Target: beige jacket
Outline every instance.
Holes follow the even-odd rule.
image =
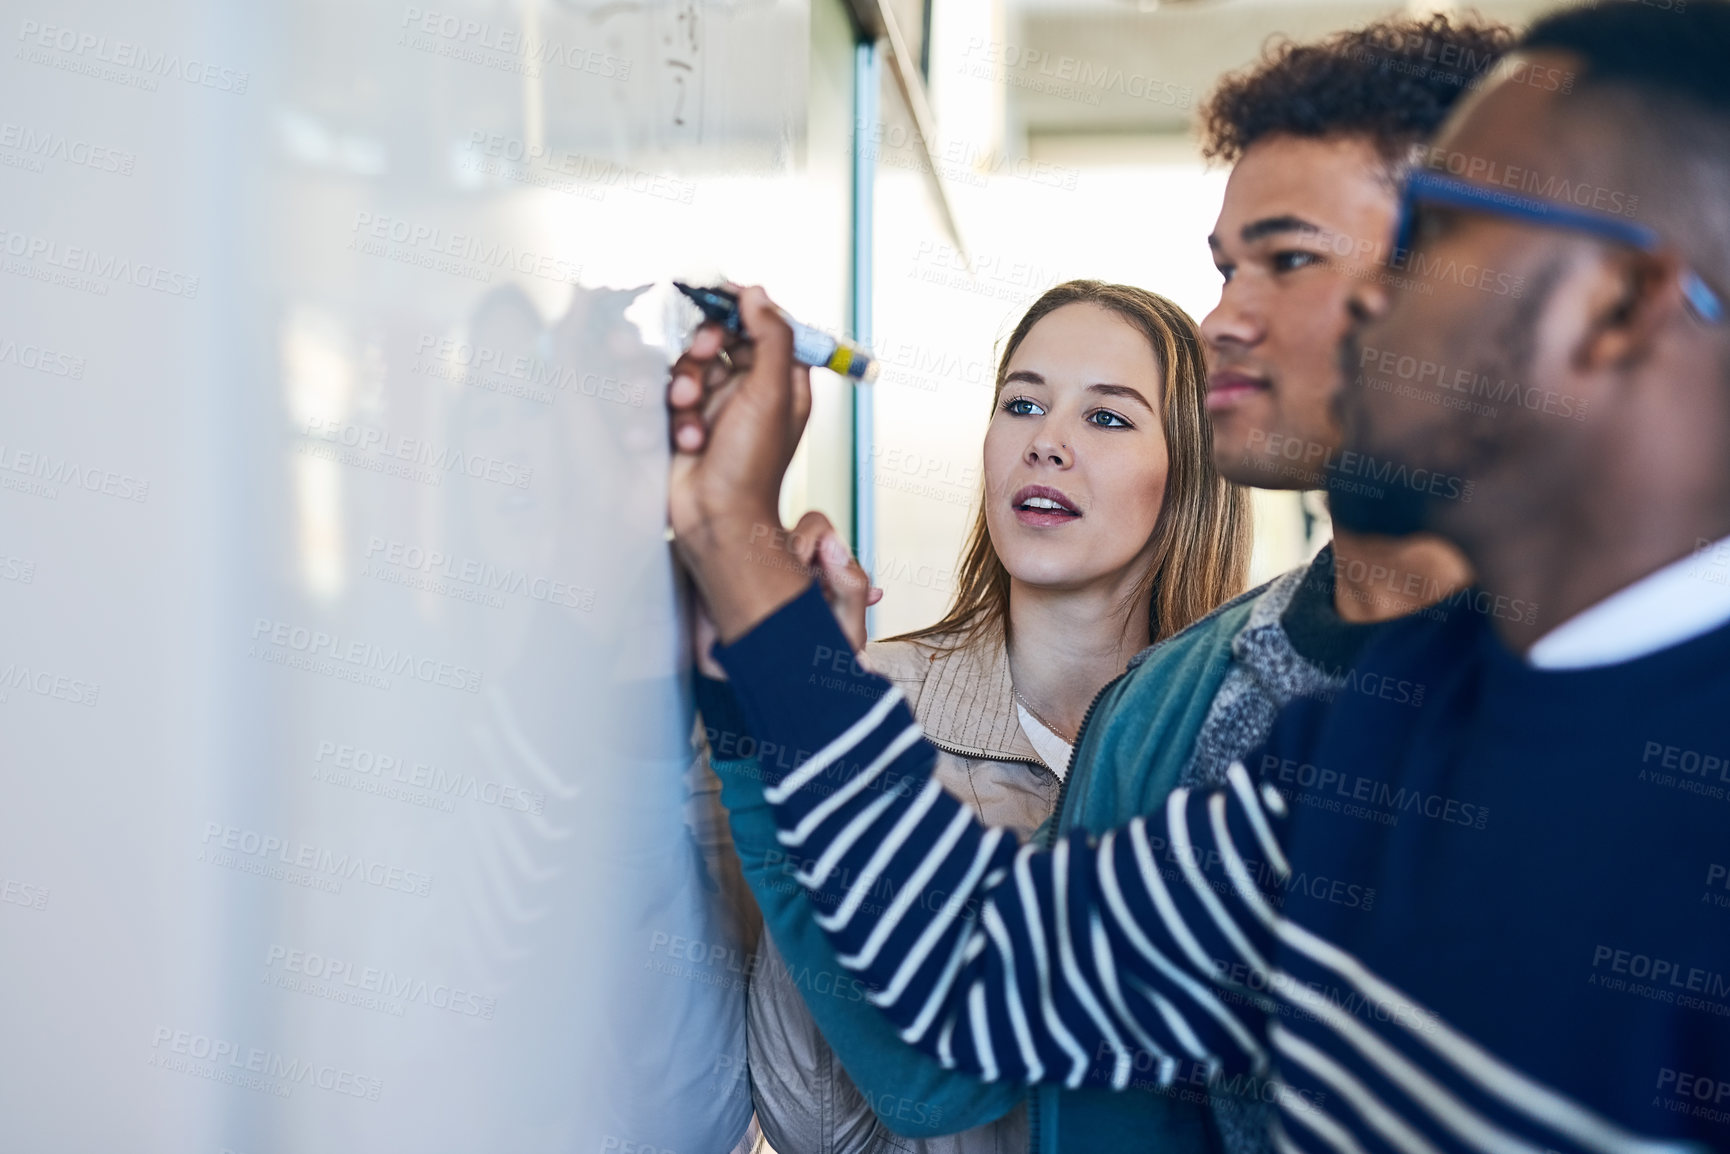
[[[895,1135],[878,1120],[821,1035],[769,934],[763,933],[750,987],[747,1016],[748,1063],[755,1107],[764,1135],[779,1154],[1025,1154],[1029,1140],[1025,1103],[993,1123],[942,1138],[917,1140]],[[1041,762],[1021,728],[1013,696],[1006,650],[1001,638],[946,652],[912,640],[868,644],[864,662],[900,687],[927,737],[940,749],[935,775],[949,792],[969,805],[984,823],[1012,828],[1024,841],[1055,808],[1060,777]]]

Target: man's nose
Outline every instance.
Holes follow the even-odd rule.
[[[1210,354],[1217,355],[1235,349],[1251,348],[1260,343],[1266,332],[1265,317],[1248,286],[1235,280],[1222,286],[1220,301],[1201,322],[1200,329]]]

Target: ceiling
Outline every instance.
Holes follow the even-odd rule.
[[[1009,134],[1032,142],[1041,137],[1114,134],[1184,134],[1190,130],[1195,109],[1223,74],[1254,62],[1268,38],[1279,35],[1308,40],[1400,12],[1404,5],[1361,0],[1006,0],[1005,51],[1018,65],[1007,68]],[[1522,25],[1552,5],[1541,0],[1498,0],[1472,7],[1485,15]]]

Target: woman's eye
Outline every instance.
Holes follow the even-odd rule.
[[[1235,269],[1235,265],[1216,265],[1216,269],[1220,274],[1222,278],[1222,283],[1230,283]]]
[[[1301,250],[1289,250],[1276,253],[1273,259],[1274,268],[1278,272],[1287,272],[1296,270],[1310,265],[1319,262],[1321,258],[1319,254]]]
[[[1092,412],[1087,419],[1103,428],[1130,428],[1134,427],[1126,419],[1111,411],[1102,409]]]
[[[1041,411],[1035,402],[1025,397],[1013,397],[1005,402],[1003,406],[1004,410],[1014,415],[1038,415]]]

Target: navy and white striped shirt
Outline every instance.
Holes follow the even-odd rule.
[[[1331,705],[1288,713],[1270,746],[1214,793],[1175,792],[1161,811],[1096,837],[1079,832],[1044,852],[978,823],[928,776],[933,755],[896,688],[859,668],[814,587],[719,655],[757,740],[782,842],[810,865],[800,875],[840,956],[910,1043],[982,1078],[1097,1085],[1168,1084],[1194,1064],[1266,1089],[1276,1145],[1283,1151],[1652,1151],[1730,1147],[1730,912],[1712,905],[1713,865],[1730,862],[1730,803],[1656,778],[1669,750],[1716,750],[1730,761],[1730,629],[1609,670],[1543,674],[1510,656],[1476,615],[1403,625],[1370,651]]]

